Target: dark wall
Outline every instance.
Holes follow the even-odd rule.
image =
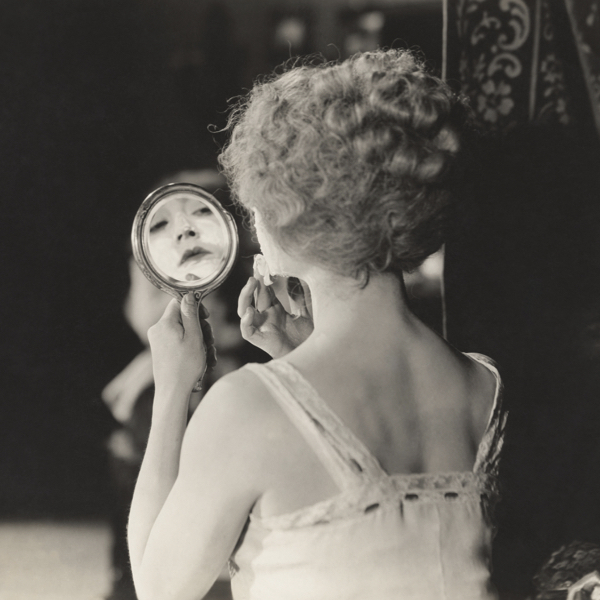
[[[483,139],[461,228],[446,246],[446,279],[449,339],[461,349],[478,351],[493,357],[499,364],[505,386],[505,405],[509,413],[501,476],[503,492],[494,551],[496,580],[501,590],[528,594],[534,573],[553,551],[572,540],[600,541],[600,522],[597,509],[600,496],[598,437],[600,384],[600,247],[597,240],[600,229],[600,147],[591,128],[587,136],[552,127],[535,125],[518,127],[501,138]]]
[[[173,65],[173,38],[165,31],[159,5],[128,0],[7,0],[0,6],[0,178],[3,211],[0,272],[0,360],[2,376],[0,403],[0,514],[67,513],[102,510],[106,489],[102,440],[111,424],[100,400],[100,390],[132,358],[140,346],[121,316],[121,305],[128,284],[126,268],[127,242],[134,213],[151,186],[162,176],[177,169],[213,165],[217,147],[207,129],[232,89],[237,90],[230,50],[219,54],[219,48],[228,46],[227,14],[211,8],[221,27],[207,34],[206,56],[194,62],[185,57]]]

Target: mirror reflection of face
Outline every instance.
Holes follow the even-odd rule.
[[[195,197],[182,194],[174,197],[169,197],[158,204],[151,218],[148,233],[148,245],[151,259],[164,274],[178,281],[189,282],[206,279],[218,273],[227,259],[228,243],[226,232],[221,220],[211,208],[209,204]]]

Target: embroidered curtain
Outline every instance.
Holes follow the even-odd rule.
[[[548,123],[555,122],[568,126],[582,120],[581,111],[593,112],[600,134],[600,0],[565,0],[570,20],[570,24],[561,0],[444,0],[446,48],[445,75],[468,96],[480,120],[489,130],[505,132],[522,123]],[[569,36],[574,37],[589,96],[585,99],[580,98],[582,91],[569,45]]]
[[[565,0],[584,75],[597,130],[600,135],[600,0]]]

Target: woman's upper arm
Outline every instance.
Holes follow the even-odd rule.
[[[187,428],[182,448],[178,477],[153,527],[144,553],[143,564],[138,581],[138,593],[141,600],[156,598],[163,600],[196,600],[204,595],[215,581],[235,547],[253,505],[262,494],[265,479],[263,475],[267,437],[261,433],[269,406],[264,390],[253,375],[247,372],[237,372],[222,379],[213,386],[196,410]]]

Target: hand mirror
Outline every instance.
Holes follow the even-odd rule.
[[[134,258],[145,275],[155,286],[179,299],[191,290],[198,300],[215,289],[226,279],[236,260],[239,244],[237,230],[233,217],[225,210],[216,198],[199,186],[186,183],[176,183],[166,185],[154,191],[144,200],[135,217],[132,230],[132,243]]]

